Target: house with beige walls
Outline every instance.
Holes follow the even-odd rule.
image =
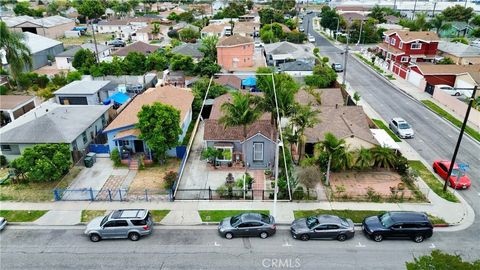
[[[238,68],[251,67],[255,65],[254,58],[254,42],[253,38],[240,35],[236,34],[229,37],[225,37],[219,40],[217,44],[217,63],[224,69],[230,71],[234,70]]]
[[[465,44],[457,42],[451,42],[441,41],[438,46],[438,54],[439,56],[451,58],[457,65],[467,65],[480,64],[480,48]]]
[[[40,18],[35,18],[28,16],[2,17],[2,19],[7,25],[11,29],[16,32],[28,32],[50,38],[55,39],[60,38],[65,36],[65,31],[72,30],[75,26],[75,22],[73,19],[67,18],[57,15],[53,16]]]

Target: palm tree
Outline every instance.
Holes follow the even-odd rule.
[[[0,21],[0,46],[4,51],[5,55],[4,55],[9,65],[9,69],[12,76],[15,81],[18,76],[26,67],[31,68],[32,66],[32,60],[30,55],[31,53],[29,48],[23,41],[25,37],[23,33],[17,32],[13,32],[9,30],[5,22]]]
[[[441,13],[437,15],[429,22],[432,28],[435,28],[436,30],[437,35],[439,35],[439,32],[442,30],[447,30],[451,28],[453,26],[450,24],[445,22],[445,16]]]
[[[318,118],[319,110],[312,110],[310,104],[305,106],[298,104],[295,107],[295,111],[294,115],[290,118],[291,123],[297,128],[297,132],[299,161],[300,162],[303,156],[303,151],[305,140],[304,131],[305,133],[306,128],[311,128],[320,121]]]
[[[336,170],[344,170],[352,168],[354,165],[354,156],[353,152],[349,151],[348,146],[343,146],[345,147],[340,147],[336,153],[336,154],[332,160],[332,167]]]
[[[377,146],[371,149],[372,155],[374,162],[375,165],[380,168],[381,167],[388,169],[394,167],[394,163],[396,158],[395,154],[391,148],[381,146]]]
[[[159,23],[156,22],[152,24],[153,28],[152,27],[151,33],[152,35],[157,36],[160,32],[160,27]]]
[[[326,184],[327,185],[329,185],[330,170],[332,162],[332,160],[338,161],[340,159],[336,158],[344,151],[345,145],[346,143],[344,139],[340,139],[336,138],[333,134],[329,132],[325,134],[324,140],[316,144],[315,147],[319,150],[327,153],[329,157],[327,165]]]
[[[209,58],[216,63],[217,59],[217,50],[216,45],[218,42],[218,37],[216,36],[210,36],[202,38],[202,43],[199,49],[204,55],[205,57]]]
[[[417,13],[416,16],[415,21],[414,21],[416,26],[418,27],[419,31],[422,31],[429,30],[429,24],[426,19],[427,18],[427,14],[423,12],[421,13]]]
[[[225,128],[239,126],[243,126],[243,135],[245,139],[247,136],[247,127],[254,122],[260,117],[261,113],[257,108],[255,97],[249,94],[243,94],[240,92],[235,92],[231,94],[233,98],[232,103],[227,102],[221,105],[221,109],[225,114],[218,120],[223,124]]]
[[[356,158],[355,165],[361,170],[367,169],[367,168],[371,167],[373,158],[370,150],[363,147],[362,147],[356,151]]]

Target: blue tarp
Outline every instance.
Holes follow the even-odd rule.
[[[116,103],[121,105],[128,101],[130,98],[129,96],[125,94],[120,92],[117,92],[115,93],[109,97],[103,102],[105,105],[110,104],[111,100],[112,100]]]
[[[249,78],[242,80],[242,85],[244,86],[251,87],[256,86],[256,78],[254,77],[249,77]]]

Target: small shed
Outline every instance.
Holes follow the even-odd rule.
[[[75,81],[65,86],[54,92],[55,98],[57,103],[64,105],[97,105],[99,104],[108,98],[108,90],[112,91],[115,87],[110,81],[102,81],[84,80],[79,81]]]

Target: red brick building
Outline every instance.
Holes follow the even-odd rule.
[[[426,31],[420,32],[411,32],[407,30],[390,30],[383,33],[385,37],[382,43],[378,44],[377,47],[389,64],[389,70],[403,78],[407,78],[408,67],[412,64],[419,62],[432,62],[434,59],[437,52],[439,37],[435,32]]]

